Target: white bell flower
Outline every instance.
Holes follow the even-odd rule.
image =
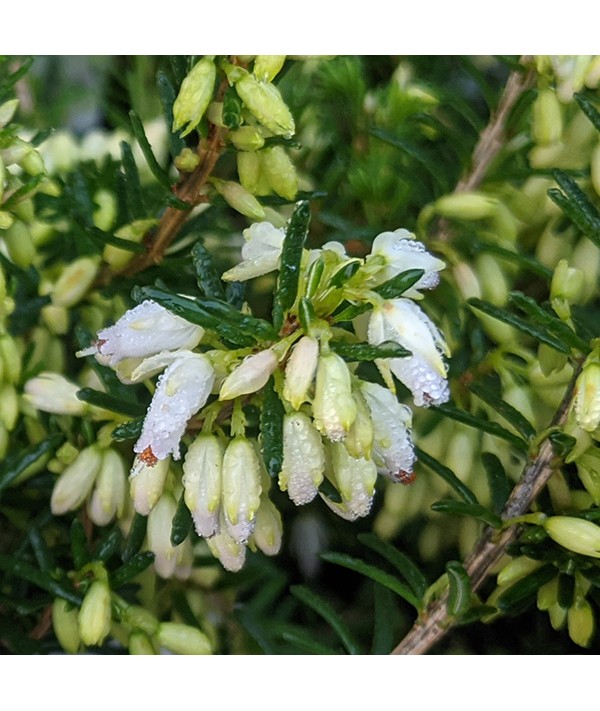
[[[26,382],[24,388],[24,399],[39,410],[57,414],[83,416],[90,411],[90,406],[77,398],[77,392],[82,388],[58,373],[48,372],[42,372]]]
[[[351,377],[347,365],[340,356],[332,352],[320,353],[316,372],[315,393],[312,405],[315,427],[332,442],[338,442],[343,440],[355,419],[357,414],[357,406],[351,391]]]
[[[414,235],[405,229],[380,233],[373,241],[371,255],[384,257],[386,263],[385,268],[377,276],[378,284],[386,281],[405,271],[412,269],[422,269],[425,273],[413,286],[404,293],[405,297],[418,299],[423,297],[418,290],[425,289],[433,289],[440,283],[439,271],[445,267],[445,263],[430,254],[422,243],[414,239]]]
[[[284,398],[289,401],[294,409],[298,410],[303,403],[307,400],[309,391],[315,376],[319,353],[319,344],[316,338],[309,336],[303,336],[295,345],[286,365],[283,392]]]
[[[251,442],[244,437],[238,436],[231,440],[225,451],[222,464],[222,506],[227,533],[236,543],[245,544],[255,528],[255,516],[260,504],[261,487],[261,465],[256,452]]]
[[[187,352],[170,364],[159,378],[158,383],[144,422],[141,435],[134,447],[134,451],[138,454],[140,459],[151,466],[158,460],[164,459],[171,453],[176,460],[180,457],[179,444],[190,418],[202,408],[210,395],[214,379],[214,371],[208,359],[200,354]]]
[[[351,521],[367,516],[371,509],[377,476],[376,464],[370,459],[351,457],[343,443],[331,443],[330,449],[334,483],[339,492],[342,499],[341,503],[334,502],[326,496],[320,495],[331,510],[344,519]]]
[[[245,281],[268,273],[278,268],[285,234],[285,230],[274,226],[268,222],[264,221],[253,224],[242,232],[245,242],[241,249],[242,262],[224,273],[221,278],[225,281]]]
[[[188,449],[183,466],[183,481],[185,502],[192,515],[196,531],[200,537],[208,538],[219,532],[219,519],[221,506],[223,447],[216,436],[201,434],[194,441]]]
[[[265,349],[244,359],[240,365],[232,371],[222,384],[219,396],[219,400],[230,400],[242,395],[253,393],[261,389],[278,366],[278,357],[273,349]]]
[[[434,324],[420,308],[410,299],[400,298],[384,302],[374,310],[370,317],[368,329],[368,342],[375,346],[387,341],[394,341],[410,351],[412,356],[382,360],[376,362],[383,375],[388,368],[411,392],[415,403],[420,406],[439,405],[449,400],[449,390],[446,378],[447,370],[442,355],[448,355],[448,348],[442,336]]]
[[[316,496],[318,487],[322,483],[325,464],[325,454],[321,436],[308,416],[300,412],[295,412],[284,416],[283,433],[283,458],[282,469],[279,475],[279,486],[282,491],[287,490],[290,498],[297,506],[306,504]]]
[[[95,355],[98,361],[107,365],[113,366],[125,358],[145,357],[159,353],[164,350],[191,349],[198,345],[204,333],[204,329],[173,314],[153,300],[146,300],[123,315],[114,325],[99,331],[95,342],[88,348],[78,352],[77,357]]]

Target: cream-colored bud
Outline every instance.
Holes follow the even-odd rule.
[[[166,579],[174,575],[177,564],[178,549],[182,544],[173,547],[171,540],[172,523],[177,509],[176,501],[171,494],[165,492],[148,515],[147,536],[148,548],[155,554],[154,567],[159,576]]]
[[[128,642],[128,650],[130,655],[154,655],[157,653],[150,638],[143,632],[136,630],[131,633]]]
[[[288,154],[283,146],[274,146],[260,151],[262,171],[266,178],[272,190],[278,195],[288,200],[294,200],[298,191],[298,180],[295,167]]]
[[[574,406],[577,423],[584,431],[593,432],[600,426],[600,347],[596,347],[584,364],[583,368],[576,381]]]
[[[200,157],[197,152],[194,151],[190,148],[186,147],[175,157],[174,162],[176,167],[179,171],[189,173],[193,172],[200,162]]]
[[[2,237],[10,259],[15,264],[23,269],[27,269],[32,264],[36,251],[29,228],[21,221],[15,220],[11,227],[3,232]]]
[[[576,553],[600,559],[600,526],[584,519],[566,516],[551,516],[542,524],[549,536],[557,543],[563,547]]]
[[[45,170],[44,162],[38,151],[32,148],[32,149],[25,153],[19,162],[20,167],[28,174],[32,176],[35,176],[46,171]]]
[[[345,439],[344,444],[348,452],[352,457],[357,459],[361,458],[370,459],[374,436],[374,425],[368,405],[360,391],[353,391],[353,397],[357,406],[357,415],[349,430]]]
[[[591,155],[590,164],[590,170],[591,182],[594,189],[597,195],[600,196],[600,142],[594,148]]]
[[[452,219],[469,220],[478,220],[491,217],[496,212],[497,206],[497,200],[485,194],[476,192],[457,192],[440,197],[434,204],[435,211],[441,216]]]
[[[0,336],[0,358],[3,363],[3,374],[4,380],[12,384],[18,383],[21,379],[22,367],[22,354],[16,339],[7,333]]]
[[[493,254],[487,253],[483,253],[478,255],[475,261],[475,267],[482,293],[483,298],[497,306],[504,306],[508,299],[509,289],[505,272],[503,271],[498,259]]]
[[[574,605],[568,610],[567,619],[567,625],[569,636],[574,643],[585,648],[589,647],[593,638],[595,629],[595,622],[593,610],[589,602],[584,599],[574,601]]]
[[[59,373],[42,372],[37,376],[27,381],[24,387],[25,400],[33,405],[36,409],[57,414],[83,416],[89,409],[88,405],[77,398],[77,393],[80,389],[80,386],[68,380]]]
[[[544,88],[539,91],[533,106],[532,123],[532,134],[535,141],[541,145],[547,145],[559,141],[562,135],[562,115],[560,103],[555,91],[550,88]]]
[[[596,506],[600,505],[600,452],[597,447],[591,447],[586,451],[575,459],[578,476],[587,491],[592,498]]]
[[[566,301],[569,305],[578,304],[583,295],[584,285],[584,276],[582,271],[575,267],[570,267],[566,259],[561,259],[556,267],[552,279],[550,293],[550,300],[558,299]]]
[[[298,410],[303,403],[307,400],[309,391],[315,376],[319,353],[319,345],[316,338],[309,336],[303,336],[295,345],[286,365],[283,392],[284,398],[289,401],[294,409]]]
[[[173,132],[187,126],[181,135],[184,136],[191,132],[200,122],[212,98],[216,75],[216,68],[212,57],[205,57],[198,61],[182,82],[178,95],[173,105]]]
[[[524,577],[541,566],[542,562],[524,556],[520,556],[513,559],[506,565],[502,569],[499,573],[497,579],[498,586],[508,586]]]
[[[93,221],[95,226],[104,231],[110,230],[117,216],[117,203],[115,195],[111,192],[105,189],[99,189],[94,195],[94,201],[96,208],[93,214]]]
[[[237,155],[237,169],[240,182],[242,186],[252,194],[257,194],[261,180],[261,171],[262,163],[258,152],[240,151]]]
[[[291,138],[295,131],[294,119],[277,88],[272,84],[259,81],[251,74],[246,73],[235,85],[236,90],[246,107],[260,123],[276,135],[281,135],[287,138]]]
[[[246,544],[236,542],[228,533],[224,517],[222,515],[220,526],[220,532],[210,538],[206,539],[208,545],[211,552],[221,563],[226,570],[233,572],[238,572],[244,565],[246,553]]]
[[[183,624],[171,622],[162,622],[159,627],[157,637],[159,645],[176,654],[187,655],[206,655],[212,653],[212,646],[208,636],[196,628]]]
[[[255,526],[251,540],[265,555],[272,556],[276,555],[279,551],[281,547],[282,537],[282,522],[280,513],[268,497],[263,496],[259,507],[256,513]]]
[[[323,480],[325,464],[325,453],[320,435],[313,425],[309,417],[301,412],[284,415],[283,442],[283,457],[282,470],[279,476],[279,486],[282,491],[287,490],[290,498],[296,505],[303,505],[311,501],[316,496],[318,487]]]
[[[0,230],[5,231],[9,229],[15,222],[15,218],[13,214],[5,211],[0,211]]]
[[[90,445],[81,451],[73,463],[66,468],[59,477],[54,486],[51,498],[51,510],[54,515],[62,515],[68,511],[77,509],[83,502],[91,490],[102,463],[102,455],[97,445]]]
[[[0,105],[0,128],[3,128],[12,121],[14,115],[18,107],[19,103],[19,99],[12,99],[5,102]]]
[[[243,126],[229,134],[229,138],[233,144],[238,150],[245,151],[257,151],[263,147],[265,142],[264,138],[257,128],[253,126]]]
[[[459,262],[452,267],[452,275],[463,299],[476,298],[481,298],[482,295],[480,283],[477,275],[470,265],[465,262]]]
[[[170,461],[169,457],[159,460],[152,465],[145,464],[140,457],[136,457],[130,475],[130,494],[133,501],[134,509],[139,513],[143,515],[148,515],[158,501],[163,491],[169,467]]]
[[[53,603],[52,608],[52,617],[53,629],[59,643],[64,651],[69,654],[76,654],[79,649],[81,641],[79,632],[78,619],[78,608],[61,598],[56,598]]]
[[[0,420],[10,433],[15,428],[19,414],[19,401],[17,392],[14,386],[9,383],[4,383],[0,388]]]
[[[198,535],[207,538],[218,532],[222,484],[223,447],[217,437],[213,435],[200,435],[192,443],[188,449],[183,466],[184,475],[182,481],[184,488],[185,502],[192,515]]]
[[[101,645],[109,633],[112,618],[110,589],[104,581],[95,580],[85,595],[78,617],[78,623],[81,640],[86,646]]]
[[[222,181],[214,179],[213,184],[217,191],[231,207],[240,213],[254,220],[258,221],[263,220],[265,216],[263,208],[256,198],[245,188],[241,185],[233,181]]]
[[[93,257],[82,257],[72,262],[65,267],[56,283],[52,292],[52,303],[57,306],[71,307],[80,301],[84,296],[91,286],[96,276],[99,265],[98,259]]]
[[[353,521],[360,517],[368,515],[372,505],[375,484],[377,476],[377,469],[375,464],[371,459],[357,458],[351,457],[343,443],[331,443],[330,448],[334,482],[342,498],[341,504],[336,503],[323,496],[321,497],[333,511],[344,519]]]
[[[88,512],[92,521],[99,526],[105,526],[115,517],[121,517],[125,504],[127,477],[125,465],[120,455],[114,449],[107,449],[103,453],[101,466],[97,476],[94,489],[88,505]]]
[[[256,452],[251,442],[245,438],[237,436],[231,441],[225,451],[222,467],[222,505],[228,534],[237,543],[245,543],[254,529],[256,512],[260,504],[261,484],[261,465]]]
[[[132,627],[140,630],[149,636],[154,637],[158,629],[159,623],[158,619],[150,612],[146,608],[136,605],[132,605],[127,607],[122,616],[123,621]]]
[[[334,442],[342,441],[356,418],[357,412],[357,406],[351,391],[351,380],[350,373],[346,364],[341,357],[332,352],[320,354],[316,372],[315,395],[313,401],[313,412],[315,425],[320,432]]]
[[[238,367],[232,371],[222,384],[219,396],[219,400],[230,400],[243,395],[253,393],[261,389],[278,366],[278,357],[272,349],[267,349],[246,357]]]
[[[278,74],[285,63],[286,55],[257,55],[254,61],[253,72],[258,80],[264,82],[271,82]]]

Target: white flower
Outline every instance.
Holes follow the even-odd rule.
[[[114,449],[107,449],[103,453],[101,466],[96,478],[95,486],[88,505],[88,512],[92,521],[99,526],[105,526],[116,516],[121,516],[125,507],[126,487],[127,482],[125,465],[120,455]]]
[[[215,435],[199,435],[188,449],[183,466],[184,475],[182,481],[184,488],[185,502],[191,513],[198,535],[207,538],[218,533],[222,485],[223,447]]]
[[[386,388],[376,384],[363,381],[361,385],[361,391],[367,402],[372,417],[374,436],[372,458],[377,467],[378,473],[386,476],[395,482],[409,483],[412,479],[413,466],[416,458],[414,452],[410,430],[412,422],[411,410],[406,405],[399,403],[394,394]]]
[[[232,572],[237,572],[242,568],[245,561],[246,553],[246,545],[236,541],[229,535],[223,514],[222,514],[219,528],[219,532],[210,538],[206,539],[208,545],[213,555],[218,558],[225,569]]]
[[[91,347],[78,352],[77,356],[95,355],[100,362],[112,366],[127,358],[144,357],[156,354],[164,350],[187,349],[194,348],[200,341],[204,332],[203,328],[193,324],[180,317],[173,314],[152,300],[147,300],[127,312],[113,325],[98,332],[97,339]]]
[[[404,229],[399,229],[392,232],[388,231],[380,234],[373,241],[371,255],[384,257],[386,264],[384,269],[378,276],[378,283],[382,283],[405,271],[412,269],[422,269],[426,273],[410,288],[403,295],[410,298],[422,298],[419,289],[434,289],[439,283],[439,271],[445,267],[444,262],[432,256],[421,242],[415,240],[413,234]]]
[[[377,361],[378,366],[383,375],[388,368],[411,392],[416,405],[438,405],[449,400],[449,391],[446,379],[447,369],[441,354],[448,355],[448,349],[442,336],[433,323],[419,307],[410,299],[401,298],[385,302],[374,310],[369,320],[368,333],[368,342],[375,346],[385,341],[394,341],[413,353],[408,357]]]
[[[372,504],[377,473],[376,466],[371,459],[357,458],[351,457],[343,443],[332,443],[330,446],[331,460],[334,482],[343,502],[339,503],[334,502],[326,496],[321,496],[331,510],[346,520],[353,521],[360,517],[367,516],[371,508]]]
[[[154,566],[158,575],[163,578],[169,578],[174,575],[178,564],[178,549],[183,545],[173,546],[171,542],[171,536],[172,522],[177,509],[177,503],[171,494],[164,493],[148,516],[147,531],[148,548],[155,554]]]
[[[255,528],[255,516],[260,504],[261,484],[261,466],[256,452],[251,442],[243,437],[235,437],[228,445],[223,458],[222,469],[222,504],[226,528],[229,535],[236,543],[245,544]]]
[[[325,463],[325,455],[321,437],[308,416],[300,412],[284,415],[283,436],[283,457],[282,470],[279,475],[279,485],[282,492],[287,489],[290,499],[297,505],[303,505],[309,502],[316,496],[318,487],[323,479]]]
[[[83,502],[91,490],[102,463],[102,454],[97,445],[91,445],[82,450],[75,459],[61,474],[55,483],[51,497],[51,510],[54,515],[62,515],[68,511],[77,509]]]
[[[130,475],[130,494],[135,511],[145,516],[153,509],[163,492],[170,464],[170,459],[166,458],[150,464],[146,463],[139,456],[135,458]]]
[[[315,394],[313,401],[313,414],[316,428],[330,440],[336,442],[343,440],[355,419],[357,414],[357,406],[352,396],[350,371],[342,358],[333,352],[328,352],[320,354],[316,373]]]
[[[284,398],[289,401],[294,409],[298,410],[302,404],[306,401],[310,387],[314,378],[317,366],[319,350],[318,340],[310,336],[303,336],[294,347],[286,365],[283,392]]]
[[[278,268],[285,232],[284,228],[276,228],[271,223],[263,221],[253,224],[243,231],[243,236],[246,241],[242,247],[241,254],[243,261],[222,275],[222,279],[226,281],[243,281],[266,274]]]
[[[267,496],[262,496],[260,505],[256,513],[255,522],[255,528],[250,541],[251,547],[255,546],[266,555],[273,556],[277,554],[281,548],[282,536],[282,522],[280,513],[275,506]]]
[[[159,378],[157,387],[145,418],[141,435],[134,448],[134,452],[140,455],[140,459],[150,465],[172,453],[174,459],[180,459],[179,443],[185,431],[188,420],[203,407],[211,391],[214,379],[214,371],[208,359],[204,355],[191,353],[185,354],[170,364]]]
[[[278,357],[272,349],[266,349],[245,358],[239,366],[226,378],[221,387],[219,400],[230,400],[242,395],[256,392],[264,386],[278,365]]]
[[[24,387],[25,399],[37,409],[46,412],[58,414],[82,416],[89,410],[89,405],[77,398],[77,393],[82,387],[70,381],[59,373],[43,372],[27,381]]]

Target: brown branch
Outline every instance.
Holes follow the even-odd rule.
[[[502,520],[506,521],[525,514],[529,509],[532,502],[546,484],[560,462],[553,450],[551,442],[546,439],[525,467],[522,477],[514,488],[502,513]],[[413,627],[392,653],[399,655],[417,655],[425,653],[445,636],[452,626],[452,620],[447,609],[448,591],[433,602],[429,608],[418,618]],[[520,526],[514,525],[499,532],[489,528],[485,530],[471,553],[464,562],[464,567],[470,578],[473,591],[477,590],[503,556],[508,545],[515,540],[520,531]],[[577,371],[552,421],[552,426],[560,426],[565,423],[570,409],[573,396]]]
[[[493,112],[487,125],[481,134],[473,152],[470,170],[459,181],[454,189],[455,193],[471,191],[480,186],[489,167],[504,144],[506,123],[515,105],[523,92],[532,86],[536,74],[531,70],[525,71],[521,69],[516,69],[510,74],[495,112]],[[451,234],[447,220],[440,220],[438,233],[436,237],[440,241],[449,241]],[[520,61],[524,66],[529,62],[530,57],[524,55]]]

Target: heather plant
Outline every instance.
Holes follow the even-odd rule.
[[[108,58],[97,65],[84,58],[3,58],[0,70],[0,643],[8,653],[343,654],[516,653],[596,650],[595,620],[600,602],[600,335],[598,325],[600,257],[600,59],[590,56],[451,57],[202,56]],[[45,83],[55,64],[88,61],[104,81],[89,94],[95,119],[81,129],[82,107],[70,103],[71,85],[58,86],[59,101],[46,113]]]

